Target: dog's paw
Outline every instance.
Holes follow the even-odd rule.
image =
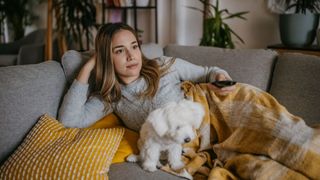
[[[190,173],[185,169],[183,169],[179,174],[179,176],[184,177],[190,180],[193,180],[192,174],[191,176]]]
[[[130,155],[126,158],[127,163],[128,162],[138,162],[139,157],[137,156],[139,155],[132,154]]]
[[[184,167],[186,165],[181,161],[177,161],[179,162],[174,162],[173,164],[173,161],[170,165],[173,170],[178,170]]]
[[[155,165],[147,163],[143,163],[142,166],[144,170],[151,172],[153,172],[157,170],[157,166],[154,164]]]
[[[158,161],[156,167],[158,168],[156,169],[161,169],[163,165],[162,165],[160,161]]]

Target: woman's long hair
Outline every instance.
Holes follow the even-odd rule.
[[[119,79],[115,71],[113,62],[111,56],[111,42],[112,38],[118,31],[123,30],[127,30],[133,33],[137,40],[140,50],[141,50],[137,35],[134,29],[126,24],[122,23],[109,23],[100,27],[96,36],[95,42],[96,60],[96,84],[95,89],[103,98],[107,103],[115,102],[121,99],[121,92]],[[147,59],[142,53],[142,66],[140,74],[145,80],[147,84],[147,88],[139,95],[142,97],[147,97],[149,98],[154,97],[158,89],[160,77],[169,67],[169,65],[165,66],[167,68],[161,68],[156,61]]]

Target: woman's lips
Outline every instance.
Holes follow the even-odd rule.
[[[126,66],[128,69],[132,69],[137,67],[139,65],[137,64],[134,64]]]

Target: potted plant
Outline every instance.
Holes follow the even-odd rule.
[[[18,40],[24,37],[25,29],[27,25],[31,25],[32,21],[37,18],[33,12],[33,8],[35,4],[40,2],[42,0],[3,0],[5,1],[0,1],[0,24],[4,26],[5,20],[10,29],[12,29],[13,34],[12,36],[14,41]]]
[[[79,0],[81,1],[73,0],[53,0],[53,7],[57,23],[58,38],[59,42],[60,52],[64,53],[67,49],[72,48],[82,51],[89,50],[90,46],[93,42],[93,34],[92,30],[96,28],[96,8],[94,4],[93,0]],[[76,47],[72,47],[75,43]]]
[[[233,30],[231,28],[225,21],[229,19],[236,18],[245,20],[247,19],[243,16],[248,13],[247,11],[234,13],[230,13],[228,9],[220,9],[219,4],[219,0],[216,0],[215,5],[211,4],[208,0],[199,0],[204,6],[204,11],[193,7],[188,7],[196,10],[200,10],[203,14],[203,31],[201,40],[200,45],[203,46],[212,46],[224,48],[235,48],[234,42],[231,35],[233,35],[242,43],[244,43],[243,39]]]
[[[320,1],[318,0],[285,0],[285,3],[287,7],[286,9],[288,10],[292,8],[296,9],[295,10],[295,13],[301,13],[305,14],[308,10],[313,13],[315,13],[319,12],[320,8]]]
[[[281,40],[284,45],[291,47],[299,47],[308,46],[312,44],[315,38],[319,20],[320,0],[285,0],[284,5],[285,3],[285,12],[281,14],[279,18],[280,34]]]

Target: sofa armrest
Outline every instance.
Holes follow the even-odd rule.
[[[26,45],[22,46],[19,51],[17,59],[17,63],[18,65],[27,64],[34,64],[39,63],[44,61],[44,52],[45,44],[41,43],[36,43],[38,44]]]
[[[17,61],[17,55],[13,54],[14,55],[10,54],[0,54],[0,67],[7,66],[9,66],[16,65]]]

